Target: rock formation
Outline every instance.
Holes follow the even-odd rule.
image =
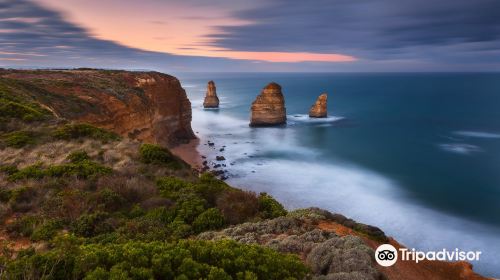
[[[309,116],[313,118],[323,118],[327,117],[327,93],[322,93],[317,99],[315,103],[311,108],[309,112]]]
[[[38,70],[34,71],[12,70],[0,70],[0,77],[14,79],[19,83],[30,89],[30,95],[39,103],[61,118],[89,123],[112,131],[121,135],[166,146],[172,146],[195,137],[191,127],[191,104],[178,79],[172,76],[156,72],[110,71],[87,69],[77,70]]]
[[[219,100],[216,91],[216,87],[214,82],[213,81],[209,81],[207,86],[207,90],[203,105],[205,109],[206,108],[218,108],[219,106]]]
[[[251,109],[251,117],[250,126],[269,126],[285,124],[286,122],[286,111],[284,99],[283,95],[281,91],[281,86],[276,83],[272,82],[265,87],[252,104]]]

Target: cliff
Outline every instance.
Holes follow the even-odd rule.
[[[214,82],[213,81],[209,81],[207,86],[207,90],[203,105],[205,109],[206,108],[218,108],[219,106],[219,100],[216,91],[216,87]]]
[[[281,86],[274,82],[269,84],[268,84],[256,98],[251,107],[251,117],[250,126],[269,126],[285,124],[286,122],[286,111],[284,97],[281,90]]]
[[[89,123],[112,131],[118,134],[143,141],[160,144],[166,146],[173,146],[195,137],[191,127],[191,104],[178,79],[172,76],[155,72],[108,71],[104,70],[81,69],[79,70],[0,70],[0,77],[3,85],[19,94],[27,96],[34,101],[60,118]]]

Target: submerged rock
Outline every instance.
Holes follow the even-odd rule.
[[[205,109],[206,108],[219,108],[219,100],[216,91],[216,87],[214,82],[213,81],[209,81],[207,86],[207,90],[203,105]]]
[[[286,122],[286,110],[285,106],[284,97],[281,91],[281,86],[276,83],[272,82],[265,87],[262,91],[260,95],[257,96],[251,107],[251,117],[250,126],[271,126],[285,124]]]
[[[311,108],[309,112],[309,116],[313,118],[326,118],[327,116],[327,93],[322,93],[317,99],[315,103]]]

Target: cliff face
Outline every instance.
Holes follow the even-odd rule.
[[[310,117],[317,118],[323,118],[327,117],[327,93],[322,93],[317,99],[315,103],[311,108],[309,114]]]
[[[284,97],[281,91],[281,86],[275,83],[270,83],[262,90],[261,94],[257,96],[251,107],[251,117],[250,126],[269,126],[285,124],[286,122],[286,110],[285,106]]]
[[[0,78],[5,79],[42,106],[51,111],[58,117],[89,123],[115,132],[119,134],[144,141],[168,146],[172,146],[195,137],[191,127],[191,104],[179,81],[175,77],[155,72],[143,72],[86,70],[39,70],[35,71],[5,70],[0,70]]]
[[[218,108],[219,106],[219,100],[216,91],[216,87],[214,82],[213,81],[209,81],[207,86],[207,90],[203,105],[204,105],[204,108]]]

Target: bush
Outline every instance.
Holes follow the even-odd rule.
[[[51,240],[58,230],[62,229],[63,224],[60,220],[56,220],[52,219],[46,221],[41,225],[36,228],[31,235],[31,239],[35,241],[46,240]]]
[[[247,192],[238,190],[232,190],[227,192],[222,195],[217,200],[217,208],[220,209],[227,222],[231,224],[236,224],[241,223],[247,221],[251,218],[255,217],[258,213],[259,209],[259,203],[255,193],[251,192]]]
[[[7,279],[24,279],[23,277],[31,279],[109,279],[122,279],[128,277],[135,279],[277,279],[304,279],[309,272],[298,256],[279,253],[273,250],[255,245],[246,245],[228,240],[214,242],[206,241],[187,240],[176,243],[130,241],[116,244],[95,244],[77,245],[78,241],[66,236],[65,240],[55,242],[55,248],[47,252],[33,252],[21,256],[14,260],[6,260],[3,276]]]
[[[74,163],[65,164],[59,165],[53,165],[48,167],[45,173],[48,176],[52,177],[75,176],[81,179],[85,179],[93,177],[100,175],[110,174],[112,171],[112,169],[89,160],[84,160]]]
[[[107,188],[100,190],[95,196],[93,200],[96,204],[100,206],[104,210],[109,212],[113,212],[123,208],[126,206],[126,202],[124,198],[119,194],[108,188]]]
[[[260,193],[259,198],[258,196],[259,208],[260,216],[265,219],[269,219],[276,218],[278,217],[287,215],[287,212],[281,204],[272,197],[266,193]]]
[[[96,213],[82,215],[75,221],[72,227],[74,233],[81,236],[85,237],[89,237],[104,233],[111,232],[112,228],[105,220],[110,216],[104,212],[94,212]]]
[[[48,118],[49,115],[47,111],[35,107],[35,106],[27,104],[22,104],[17,102],[11,101],[6,100],[0,97],[0,117],[17,119],[28,122],[36,121],[40,121]]]
[[[160,146],[152,144],[141,144],[139,151],[141,161],[147,164],[152,164],[163,165],[173,169],[179,169],[186,165],[182,163],[182,161],[173,155],[171,153],[169,150]]]
[[[35,143],[34,133],[33,132],[25,131],[14,131],[16,132],[9,133],[5,135],[2,137],[4,141],[7,146],[17,148],[21,148],[29,144],[31,144]]]
[[[175,207],[176,213],[176,217],[181,220],[189,224],[191,224],[197,216],[204,212],[206,208],[206,201],[202,198],[193,193],[188,193],[181,194],[181,196],[177,202]]]
[[[89,124],[68,124],[58,129],[54,133],[54,137],[59,139],[68,140],[82,138],[86,137],[94,139],[103,141],[103,142],[119,140],[120,138],[119,136],[113,133],[103,129],[93,126]]]
[[[67,160],[68,160],[72,163],[78,163],[86,160],[90,160],[90,158],[86,152],[84,151],[74,151],[67,156]]]
[[[192,225],[193,229],[196,233],[200,233],[204,231],[210,230],[214,230],[222,228],[225,224],[224,217],[221,213],[217,208],[212,208],[208,209],[197,217],[194,221]]]
[[[41,163],[38,163],[31,165],[17,171],[17,172],[13,173],[8,176],[8,180],[13,181],[24,179],[40,179],[42,178],[46,175],[42,167]]]
[[[186,188],[190,186],[191,185],[187,182],[181,179],[173,177],[164,177],[157,180],[156,184],[161,195],[167,198],[173,199],[177,199],[179,195],[179,191]]]

